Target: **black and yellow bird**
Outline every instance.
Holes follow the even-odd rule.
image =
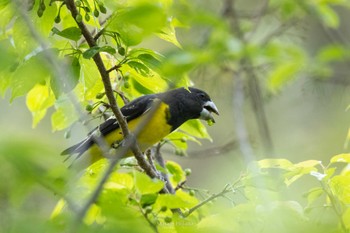
[[[141,151],[144,151],[165,137],[188,120],[193,119],[200,119],[215,122],[211,113],[219,114],[218,109],[207,93],[201,90],[191,87],[187,89],[183,88],[174,89],[163,93],[144,95],[130,102],[120,109],[125,118],[131,132],[138,130],[138,126],[145,121],[143,127],[138,133],[136,138]],[[86,152],[89,154],[87,166],[102,158],[102,151],[95,141],[96,136],[100,136],[104,139],[108,146],[117,145],[123,141],[123,134],[115,117],[111,117],[88,134],[85,139],[63,151],[61,155],[71,155],[76,154],[78,158]],[[153,111],[150,110],[154,107]]]

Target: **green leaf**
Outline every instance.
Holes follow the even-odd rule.
[[[186,179],[186,177],[185,172],[184,172],[179,164],[173,161],[167,161],[166,166],[166,167],[168,171],[171,176],[172,181],[176,184],[177,184]]]
[[[161,181],[156,179],[151,179],[150,177],[143,173],[139,172],[135,170],[134,173],[135,186],[138,191],[139,192],[144,195],[144,194],[148,194],[157,193],[164,187],[164,182]]]
[[[131,191],[134,186],[134,181],[133,177],[129,174],[123,173],[115,172],[111,174],[111,176],[106,184],[106,187],[109,188],[116,188],[120,189],[123,188]]]
[[[164,206],[170,209],[183,208],[188,208],[192,207],[198,203],[197,199],[184,192],[180,190],[178,190],[175,195],[171,194],[162,194],[158,195],[158,197],[154,206],[155,209],[160,209]]]
[[[98,47],[100,46],[95,46],[88,49],[83,53],[83,56],[85,59],[89,59],[93,57],[98,53],[102,52],[106,52],[113,55],[114,54],[116,53],[116,50],[110,46],[106,46]]]
[[[348,153],[342,153],[344,154],[339,154],[332,157],[330,161],[332,163],[350,163],[350,154]]]
[[[16,97],[24,95],[38,83],[45,83],[45,80],[51,75],[51,71],[47,65],[46,66],[47,62],[44,55],[45,52],[41,52],[31,57],[18,67],[11,77],[10,86],[12,88],[12,92],[11,101]]]
[[[141,196],[140,202],[141,206],[145,206],[154,204],[158,196],[158,194],[156,193],[152,193],[148,194],[145,194]]]
[[[204,126],[200,120],[189,120],[180,127],[179,130],[180,130],[188,134],[188,135],[196,137],[196,138],[207,139],[211,141],[212,141],[212,139],[208,133],[206,127]]]
[[[294,165],[289,160],[285,159],[264,159],[259,161],[258,162],[258,166],[263,169],[270,168],[278,168],[286,170],[292,167]]]
[[[4,69],[8,70],[8,68],[14,64],[16,60],[16,51],[14,47],[12,45],[10,39],[3,39],[5,40],[0,40],[0,71],[1,73]]]
[[[200,145],[201,145],[200,141],[198,141],[195,137],[191,136],[186,133],[178,131],[175,131],[166,137],[166,139],[170,140],[170,141],[175,147],[183,150],[187,150],[188,144],[187,146],[187,141],[191,141],[195,142]]]
[[[62,81],[61,77],[55,76],[51,78],[50,83],[52,89],[57,99],[61,96],[62,93],[67,93],[74,89],[78,83],[81,73],[81,67],[79,59],[75,56],[73,55],[69,55],[64,58],[64,60],[60,60],[66,67],[67,71],[66,71],[69,75],[66,76],[67,80]]]
[[[108,25],[108,30],[117,31],[126,46],[133,46],[138,44],[142,41],[144,37],[149,35],[163,28],[167,20],[165,13],[160,4],[155,4],[143,2],[143,3],[127,8],[118,9],[116,14],[110,21]]]
[[[77,41],[81,38],[82,34],[80,29],[77,27],[70,27],[65,29],[61,31],[55,27],[53,27],[52,30],[53,33],[58,35],[64,38],[71,39],[69,40]]]
[[[92,47],[83,52],[83,56],[85,59],[89,59],[96,55],[96,54],[100,52],[100,47],[96,46],[95,46],[93,47]]]
[[[137,72],[143,76],[148,77],[146,76],[150,76],[150,71],[148,67],[141,63],[136,61],[130,61],[126,63]]]
[[[54,103],[55,101],[55,97],[51,90],[47,85],[43,85],[37,84],[29,91],[26,97],[26,104],[28,108],[31,112],[33,117],[33,120],[32,127],[35,127],[44,116],[45,116],[47,108],[51,107]]]
[[[160,70],[161,66],[161,60],[156,58],[154,55],[147,53],[143,54],[140,54],[137,58],[142,61],[145,65],[153,70],[158,71]]]
[[[344,212],[342,216],[342,219],[344,223],[346,228],[349,229],[350,229],[350,208],[347,208]]]
[[[134,87],[139,93],[146,94],[156,93],[164,91],[168,88],[167,82],[163,79],[156,73],[150,70],[151,74],[147,77],[146,77],[141,74],[127,64],[126,64],[121,67],[121,70],[125,76],[127,74]]]
[[[177,39],[176,34],[174,23],[177,20],[172,19],[171,22],[169,22],[167,26],[162,29],[161,30],[157,35],[160,38],[171,43],[180,48],[182,48],[180,44]]]
[[[91,100],[95,99],[97,94],[100,93],[104,92],[104,86],[100,77],[99,71],[98,70],[93,60],[83,59],[81,59],[81,63],[82,77],[80,81],[84,95],[84,99]]]
[[[77,120],[78,120],[78,116],[71,101],[66,97],[65,96],[61,96],[56,102],[55,107],[56,107],[56,111],[52,114],[51,118],[52,130],[54,131],[58,130],[62,130],[68,127],[72,124]]]
[[[319,4],[316,9],[319,11],[321,19],[323,19],[324,23],[329,27],[334,28],[338,28],[339,26],[339,19],[338,15],[329,5],[323,4]]]
[[[289,81],[293,80],[298,72],[301,68],[300,64],[293,61],[291,62],[285,62],[277,66],[269,75],[268,82],[267,84],[269,89],[274,92],[278,91],[283,85]]]
[[[38,45],[37,41],[32,38],[32,35],[28,28],[27,24],[25,23],[21,17],[18,17],[15,22],[13,26],[13,34],[12,36],[15,48],[20,57],[23,59],[28,55],[35,51],[36,48],[37,50]]]
[[[311,207],[312,204],[319,198],[324,194],[324,192],[323,188],[319,187],[315,187],[315,188],[310,189],[305,196],[307,197],[307,206],[310,207]]]
[[[320,49],[320,50],[316,56],[316,59],[320,62],[322,63],[326,63],[334,61],[340,61],[344,59],[347,54],[346,48],[340,45],[330,45]]]
[[[330,185],[334,194],[336,195],[338,199],[344,203],[345,205],[349,205],[350,203],[350,176],[348,175],[336,175],[338,176],[334,176],[330,181]]]

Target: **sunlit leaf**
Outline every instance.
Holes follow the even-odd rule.
[[[259,161],[258,164],[260,168],[275,168],[288,169],[293,166],[293,163],[286,159],[264,159]]]
[[[165,80],[161,78],[158,74],[152,71],[151,70],[151,74],[147,77],[144,76],[138,72],[133,68],[126,64],[121,68],[121,69],[124,75],[128,74],[130,80],[133,84],[135,89],[140,93],[144,94],[148,94],[161,92],[166,90],[168,86]]]
[[[157,35],[160,38],[171,43],[180,48],[182,48],[182,47],[178,41],[176,35],[174,24],[174,21],[177,21],[173,19],[172,18],[171,22],[168,22],[168,25],[162,29],[161,30]]]
[[[160,5],[149,3],[142,3],[129,8],[123,8],[118,10],[116,15],[111,19],[109,24],[108,29],[117,31],[123,41],[127,46],[131,46],[136,45],[140,43],[144,37],[163,28],[166,22],[166,16]]]
[[[316,187],[311,189],[310,189],[305,196],[307,197],[307,200],[308,204],[307,204],[309,207],[325,193],[325,191],[320,187]]]
[[[338,61],[344,59],[347,54],[346,48],[343,47],[339,45],[332,45],[324,47],[323,47],[319,52],[315,58],[321,62],[327,62]]]
[[[332,157],[330,161],[332,163],[338,163],[336,162],[345,163],[350,163],[350,154],[345,153],[343,154],[339,154]]]
[[[176,184],[186,179],[186,178],[185,174],[180,165],[173,161],[167,161],[166,166],[167,169],[171,176],[172,181]]]
[[[53,27],[52,30],[53,33],[65,38],[75,41],[77,41],[81,38],[82,34],[80,29],[76,27],[72,27],[66,28],[61,31],[55,27]]]
[[[326,25],[327,26],[333,28],[337,28],[339,25],[339,18],[337,14],[329,5],[325,4],[320,4],[317,6],[317,10],[319,11],[321,17]]]
[[[197,199],[184,192],[180,190],[177,190],[176,195],[168,194],[160,194],[157,199],[155,204],[155,208],[159,208],[159,209],[164,206],[168,207],[169,209],[182,208],[188,208],[192,207],[198,203]]]
[[[164,184],[162,181],[154,179],[151,179],[150,177],[143,173],[136,171],[134,171],[134,175],[135,185],[136,189],[142,194],[147,194],[156,193],[160,191],[164,186]]]
[[[37,84],[28,93],[26,97],[26,103],[28,108],[31,112],[33,116],[33,127],[35,127],[41,119],[45,116],[47,108],[51,107],[54,103],[55,101],[55,97],[51,90],[47,85],[43,85]]]
[[[48,66],[44,54],[46,52],[41,52],[30,58],[20,65],[12,75],[10,85],[12,89],[12,93],[11,100],[17,97],[25,94],[37,84],[40,83],[44,83],[47,78],[51,75],[51,71]]]
[[[271,91],[277,91],[286,83],[291,80],[295,79],[295,76],[300,69],[300,64],[293,62],[284,62],[278,66],[270,73],[268,82],[268,86]]]
[[[62,130],[68,127],[75,122],[78,118],[76,111],[74,108],[73,104],[66,98],[68,97],[61,97],[61,99],[57,100],[56,105],[55,103],[56,111],[52,114],[51,118],[52,130],[54,131],[58,130]]]
[[[350,203],[350,176],[342,175],[336,175],[338,176],[334,176],[330,181],[330,185],[331,183],[332,190],[339,200],[343,202],[344,204],[349,205]]]
[[[212,139],[207,131],[206,127],[204,126],[200,120],[189,120],[178,129],[188,134],[197,138],[206,139],[212,141]]]

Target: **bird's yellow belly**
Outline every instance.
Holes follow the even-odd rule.
[[[165,137],[170,133],[172,129],[171,125],[167,125],[167,117],[169,110],[167,104],[161,103],[153,114],[152,110],[141,116],[128,122],[128,126],[130,131],[135,134],[139,147],[143,152],[150,147]],[[103,157],[101,149],[95,144],[86,152],[90,155],[83,155],[87,161],[86,163],[89,165],[95,162]],[[110,133],[103,138],[110,147],[114,143],[118,143],[122,142],[123,138],[122,130],[120,128]],[[130,156],[133,154],[129,151],[125,156]],[[140,130],[141,125],[144,125],[144,127]],[[138,135],[135,131],[139,131]],[[150,113],[153,116],[149,116]]]

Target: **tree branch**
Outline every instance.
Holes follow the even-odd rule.
[[[87,201],[81,210],[77,217],[77,222],[81,222],[81,220],[85,217],[86,213],[90,207],[97,199],[103,188],[103,186],[108,179],[119,159],[125,155],[130,148],[137,160],[140,167],[152,178],[160,178],[156,171],[153,169],[144,157],[137,144],[135,135],[134,135],[129,131],[127,123],[116,101],[110,80],[109,73],[105,66],[101,57],[100,52],[94,55],[93,59],[98,69],[102,79],[104,86],[105,92],[109,102],[110,107],[118,122],[124,136],[124,141],[125,145],[123,146],[121,151],[110,160],[110,164],[102,178],[91,196]],[[75,20],[83,35],[86,41],[90,48],[98,45],[97,44],[96,41],[86,26],[82,21],[77,21]],[[76,20],[78,13],[74,0],[65,0],[66,5],[72,16]],[[135,133],[137,135],[138,131],[139,133],[149,119],[146,119],[144,123],[142,121]],[[153,109],[153,113],[154,112],[157,107],[156,105]],[[163,189],[164,192],[168,192],[167,189]],[[149,118],[153,115],[150,113]]]

